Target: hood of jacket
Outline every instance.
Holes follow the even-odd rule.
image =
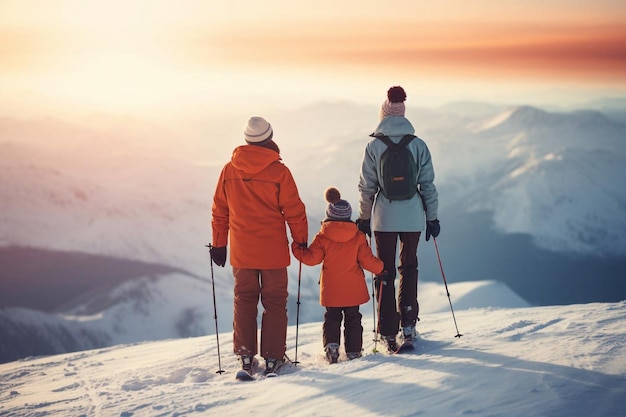
[[[407,134],[415,134],[415,130],[413,126],[408,119],[403,116],[388,116],[383,118],[372,134],[369,136],[375,136],[381,134],[390,137],[401,137]]]
[[[354,222],[342,221],[324,221],[321,226],[320,233],[329,239],[333,241],[342,243],[353,239],[356,234],[360,233],[357,226]]]
[[[261,146],[249,145],[243,145],[234,149],[231,160],[233,167],[247,174],[257,174],[273,163],[281,160],[280,154],[273,150]]]

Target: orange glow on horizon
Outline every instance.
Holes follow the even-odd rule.
[[[272,33],[228,34],[218,43],[208,42],[214,47],[213,51],[225,65],[238,65],[245,61],[258,66],[291,67],[305,69],[309,67],[348,72],[357,69],[373,72],[392,68],[401,73],[409,73],[418,69],[422,73],[445,74],[449,76],[498,77],[520,77],[591,80],[608,78],[621,83],[626,82],[626,26],[592,27],[535,28],[531,27],[487,28],[468,25],[457,27],[454,36],[434,30],[427,32],[427,28],[389,32],[377,31],[358,33],[348,30],[334,32],[323,27],[316,33],[301,30],[296,33],[283,32],[280,36]]]
[[[236,6],[225,3],[184,0],[175,3],[168,0],[106,1],[56,0],[52,3],[29,0],[4,0],[0,12],[0,104],[12,109],[17,101],[25,108],[37,100],[48,101],[51,109],[61,100],[64,107],[100,107],[123,112],[136,108],[179,107],[188,102],[190,107],[204,100],[238,102],[254,95],[261,103],[269,96],[336,97],[338,89],[350,85],[352,96],[360,95],[374,83],[403,82],[430,89],[438,97],[442,86],[449,88],[449,95],[461,97],[460,85],[468,86],[468,95],[488,90],[485,86],[496,81],[516,91],[534,85],[544,87],[578,85],[594,89],[626,91],[626,2],[619,0],[560,0],[493,3],[487,0],[472,0],[471,4],[450,0],[429,3],[399,0],[391,7],[363,0],[290,2],[283,0],[254,1],[244,0]]]

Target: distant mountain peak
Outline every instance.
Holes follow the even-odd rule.
[[[500,125],[506,124],[508,125],[530,127],[540,124],[544,124],[550,119],[550,114],[546,111],[530,106],[518,106],[512,107],[501,113],[501,114],[495,117],[501,121],[499,124],[494,124],[493,127]]]
[[[551,112],[527,105],[510,107],[494,116],[485,119],[477,123],[475,123],[472,130],[476,133],[493,129],[507,129],[511,130],[530,129],[544,127],[548,127],[552,128],[561,125],[579,126],[580,127],[599,126],[609,124],[613,124],[603,113],[593,110],[579,110],[567,113],[561,113]]]

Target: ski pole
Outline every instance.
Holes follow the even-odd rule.
[[[445,287],[451,310],[457,334],[454,336],[459,338],[463,335],[459,332],[454,312],[452,305],[450,294],[448,288],[447,283],[440,256],[436,238],[433,235],[433,240],[435,247],[438,260],[442,275],[443,280]]]
[[[373,272],[371,275],[372,280],[371,284],[372,290],[372,299],[373,321],[373,330],[372,330],[374,337],[373,342],[374,340],[374,349],[376,349],[377,333],[377,329],[376,322],[377,324],[376,307],[375,285],[375,276]]]
[[[376,318],[375,287],[374,281],[375,279],[375,275],[372,271],[371,275],[372,283],[371,281],[372,293],[372,298],[373,320],[373,332],[375,336],[374,342],[375,340],[376,342]],[[367,237],[368,243],[371,249],[371,237]]]
[[[376,324],[375,336],[374,343],[374,348],[373,352],[377,354],[377,346],[378,336],[380,333],[380,316],[381,304],[382,296],[383,284],[383,280],[382,276],[379,283],[378,298],[377,296],[378,312],[378,318]]]
[[[218,359],[218,365],[219,369],[215,373],[221,374],[225,372],[221,367],[221,359],[219,338],[219,334],[217,316],[216,297],[215,292],[214,277],[213,262],[213,258],[211,257],[210,265],[212,286],[213,301],[214,311],[214,315],[216,334],[217,347]],[[214,247],[210,244],[205,246],[209,248],[210,252]]]
[[[301,279],[302,271],[302,262],[303,261],[299,260],[298,284],[297,299],[297,305],[296,326],[296,330],[295,353],[295,359],[292,363],[296,365],[299,363],[297,359],[298,345],[298,336],[299,322],[300,300]]]

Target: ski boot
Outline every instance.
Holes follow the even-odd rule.
[[[414,326],[405,326],[407,327],[403,327],[402,334],[402,338],[403,344],[409,344],[413,345],[414,340],[416,335],[416,331]]]
[[[240,363],[241,361],[242,370],[247,371],[245,372],[251,373],[253,369],[254,359],[254,357],[250,355],[240,355],[239,358]]]
[[[266,360],[266,364],[265,375],[268,376],[275,375],[280,367],[284,364],[284,361],[279,359],[267,358]]]

